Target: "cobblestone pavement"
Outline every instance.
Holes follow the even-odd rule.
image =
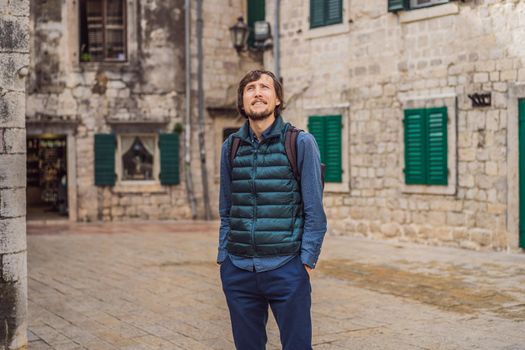
[[[62,224],[48,225],[28,224],[29,316],[30,349],[189,349],[233,349],[228,313],[221,287],[215,260],[218,223],[129,222],[120,224]],[[404,243],[372,241],[360,238],[327,236],[318,268],[312,277],[313,297],[314,349],[503,349],[510,350],[525,349],[525,254],[477,252]],[[269,349],[279,349],[278,331],[272,318],[268,325]]]

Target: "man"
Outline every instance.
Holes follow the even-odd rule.
[[[311,289],[309,277],[317,262],[326,228],[326,219],[322,203],[322,185],[319,149],[312,134],[300,132],[297,139],[297,164],[300,174],[300,183],[296,180],[285,151],[284,136],[289,124],[284,123],[280,114],[283,107],[283,93],[281,84],[270,71],[257,70],[248,73],[239,84],[237,106],[239,111],[247,120],[244,126],[225,141],[222,147],[220,197],[219,209],[221,221],[217,262],[221,265],[221,278],[230,314],[234,340],[237,350],[264,350],[267,338],[265,329],[270,305],[279,328],[282,347],[286,350],[310,350],[312,333],[310,312],[311,304]],[[234,138],[240,138],[240,143],[235,155],[230,154]]]

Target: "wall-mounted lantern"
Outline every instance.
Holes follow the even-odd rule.
[[[246,49],[249,31],[253,30],[253,37],[254,39],[253,44],[250,44],[250,49],[257,51],[263,51],[272,47],[273,45],[272,41],[271,28],[269,23],[265,21],[255,21],[252,30],[244,21],[242,16],[237,19],[235,24],[229,28],[231,36],[232,43],[237,52],[243,51]]]
[[[242,16],[238,18],[236,24],[235,24],[229,28],[231,36],[232,43],[237,52],[243,51],[245,47],[248,36],[248,27],[244,20]]]

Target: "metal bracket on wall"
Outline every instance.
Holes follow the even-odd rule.
[[[475,94],[470,94],[467,96],[471,99],[472,103],[472,107],[486,107],[491,106],[491,93],[473,93]]]

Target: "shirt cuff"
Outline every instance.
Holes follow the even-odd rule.
[[[228,253],[226,249],[219,249],[218,251],[217,260],[216,260],[218,264],[220,264],[225,260],[228,255]]]
[[[306,252],[302,252],[301,255],[301,260],[304,265],[306,265],[312,269],[315,269],[317,262],[317,257],[315,257],[311,254]]]

